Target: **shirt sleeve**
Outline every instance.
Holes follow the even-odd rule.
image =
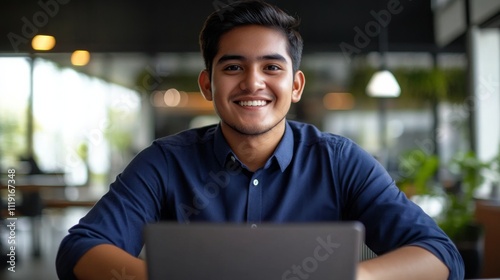
[[[340,149],[340,162],[347,163],[339,167],[340,183],[344,188],[345,214],[346,219],[362,221],[366,230],[366,245],[377,254],[383,254],[400,247],[408,245],[419,246],[429,251],[439,258],[448,268],[450,272],[448,279],[464,279],[464,267],[462,259],[456,247],[446,234],[439,228],[433,219],[424,212],[421,208],[406,197],[404,193],[400,191],[391,177],[375,158],[352,142],[348,141]]]
[[[167,168],[164,154],[158,145],[154,144],[138,154],[110,186],[109,190],[96,204],[79,223],[71,228],[68,235],[61,242],[56,259],[56,269],[60,279],[76,279],[73,273],[73,268],[82,255],[96,245],[105,244],[112,244],[126,251],[132,255],[138,256],[143,246],[143,239],[142,232],[145,224],[158,221],[161,215],[162,201],[163,194],[167,179],[165,175]]]

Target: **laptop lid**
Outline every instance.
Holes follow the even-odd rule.
[[[291,280],[310,279],[340,279],[344,280],[355,279],[357,265],[364,237],[364,228],[360,222],[342,222],[340,223],[308,224],[261,224],[255,228],[242,224],[223,224],[203,223],[186,225],[174,223],[161,223],[148,225],[145,229],[146,258],[149,280],[184,280],[215,279],[226,280],[287,279]]]

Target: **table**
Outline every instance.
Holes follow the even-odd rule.
[[[44,205],[41,194],[45,190],[62,189],[66,187],[63,173],[29,174],[20,174],[12,173],[9,178],[9,174],[2,174],[0,177],[0,199],[2,208],[0,212],[0,218],[8,222],[8,218],[29,217],[31,224],[31,233],[33,245],[33,256],[38,257],[41,255],[39,225]]]

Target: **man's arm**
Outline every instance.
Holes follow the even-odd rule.
[[[438,259],[435,255],[424,249],[416,246],[405,246],[373,259],[361,262],[358,267],[358,280],[372,280],[381,279],[385,280],[398,279],[403,279],[410,280],[414,279],[439,280],[447,280],[449,273],[447,266]]]
[[[146,224],[157,222],[161,219],[165,184],[168,171],[162,150],[157,144],[153,144],[139,153],[128,165],[110,186],[109,190],[79,222],[69,230],[69,234],[62,240],[56,258],[56,268],[59,279],[75,279],[74,272],[79,272],[79,278],[93,271],[101,278],[91,277],[89,279],[128,279],[120,275],[137,275],[135,280],[139,279],[139,275],[145,275],[145,269],[138,271],[134,264],[143,263],[134,257],[139,255],[143,246],[143,230]],[[98,263],[110,262],[108,266],[100,268],[92,263],[95,259]],[[115,247],[102,244],[113,244]],[[78,263],[79,269],[74,268]]]
[[[405,195],[396,185],[389,173],[372,156],[355,144],[344,144],[341,159],[345,159],[346,164],[340,166],[338,171],[340,183],[346,195],[347,206],[344,210],[346,220],[356,220],[362,222],[365,227],[365,244],[381,258],[378,258],[359,265],[360,280],[364,276],[373,276],[365,279],[447,279],[454,280],[463,279],[464,275],[463,261],[457,249],[450,239],[438,226],[435,221]],[[394,273],[394,277],[384,275]],[[396,276],[399,271],[403,276]]]
[[[122,279],[147,280],[147,273],[146,266],[144,261],[131,255],[123,250],[115,246],[107,244],[101,244],[92,248],[81,257],[74,268],[74,273],[77,279],[84,280],[98,280],[103,279],[107,280],[112,279]]]

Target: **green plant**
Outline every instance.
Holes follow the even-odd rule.
[[[422,102],[433,101],[444,101],[461,104],[467,98],[466,83],[466,70],[459,68],[396,68],[391,70],[395,76],[401,88],[401,96],[397,97],[397,102],[404,103],[405,108],[421,106]],[[373,101],[374,100],[366,95],[366,86],[377,69],[365,66],[361,66],[352,71],[350,84],[348,90],[357,98],[362,99],[364,103]]]
[[[450,162],[447,167],[451,172],[456,174],[459,178],[459,183],[450,188],[444,188],[435,182],[434,178],[439,166],[439,158],[435,155],[426,153],[419,149],[415,149],[404,152],[399,159],[399,172],[401,178],[398,182],[398,187],[410,197],[417,196],[425,196],[442,197],[445,202],[442,210],[439,216],[435,217],[440,227],[454,240],[464,239],[468,232],[467,228],[474,223],[474,196],[477,190],[483,183],[485,179],[485,175],[488,171],[491,178],[493,176],[493,181],[500,180],[500,155],[489,162],[480,161],[473,152],[461,152],[456,154]]]
[[[436,155],[427,153],[420,149],[415,149],[404,152],[401,156],[400,155],[398,169],[400,176],[398,183],[399,188],[409,196],[420,195],[434,195],[435,193],[434,184],[431,183],[439,167],[439,160]]]
[[[460,153],[455,156],[450,163],[450,171],[459,174],[461,178],[460,183],[456,187],[445,192],[446,202],[443,212],[438,222],[440,227],[454,240],[458,240],[464,237],[466,227],[474,222],[474,196],[477,190],[482,184],[484,180],[483,172],[491,167],[490,162],[484,162],[478,159],[474,152],[470,152]]]

